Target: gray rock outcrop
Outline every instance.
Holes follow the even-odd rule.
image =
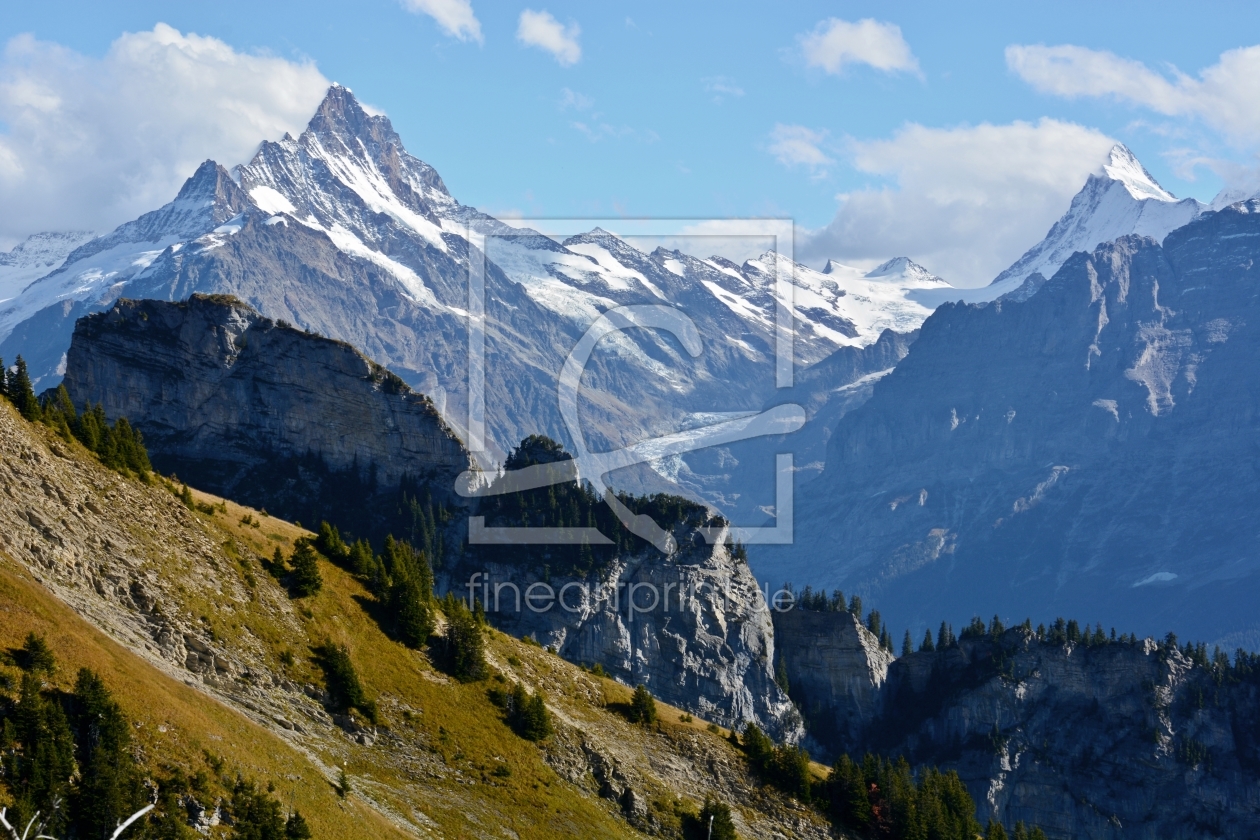
[[[319,492],[303,487],[291,488],[292,503],[283,502],[290,474],[301,470],[342,476],[365,485],[368,491],[411,484],[448,494],[455,477],[471,463],[459,439],[445,426],[430,400],[350,346],[271,321],[233,298],[194,296],[184,303],[120,300],[110,311],[81,319],[75,329],[64,384],[76,406],[101,403],[110,419],[125,415],[142,433],[156,465],[219,493],[308,517],[311,506],[301,507]]]
[[[775,615],[776,644],[812,736],[833,755],[873,753],[957,771],[975,800],[981,824],[993,817],[1010,830],[1018,820],[1041,827],[1052,840],[1187,840],[1204,837],[1251,838],[1260,833],[1260,674],[1255,657],[1244,653],[1234,661],[1167,640],[1107,639],[1098,627],[1080,633],[1053,628],[1040,635],[1027,628],[968,631],[957,642],[893,659],[849,613],[796,610]]]
[[[528,635],[568,659],[589,666],[600,665],[608,675],[628,685],[644,684],[656,698],[729,728],[756,722],[777,738],[794,742],[803,735],[800,716],[774,680],[775,638],[770,608],[744,560],[725,543],[725,530],[711,547],[694,527],[677,534],[679,548],[667,556],[651,547],[616,559],[584,576],[548,575],[545,571],[517,564],[467,560],[440,577],[443,586],[466,598],[472,594],[484,603],[489,619],[503,631],[522,637]]]
[[[790,696],[809,723],[810,734],[832,754],[854,749],[864,741],[868,725],[881,713],[882,689],[894,656],[880,646],[879,639],[848,611],[792,610],[772,612],[777,653],[788,677]]]

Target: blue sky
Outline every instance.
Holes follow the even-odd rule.
[[[340,81],[390,117],[411,152],[436,166],[457,199],[497,214],[559,216],[792,217],[806,230],[834,229],[805,250],[814,263],[829,255],[862,265],[905,252],[961,285],[984,282],[1043,234],[1112,140],[1124,141],[1171,192],[1210,200],[1224,181],[1252,178],[1260,121],[1259,55],[1239,54],[1233,68],[1217,66],[1225,52],[1260,44],[1260,6],[1241,3],[970,3],[961,11],[939,3],[499,3],[459,0],[367,0],[355,3],[222,1],[210,4],[141,2],[9,4],[0,25],[0,40],[9,43],[0,73],[0,215],[0,239],[10,242],[37,227],[110,227],[171,197],[188,162],[211,156],[231,166],[248,156],[252,133],[300,127],[314,88],[328,80]],[[151,33],[158,24],[220,41],[223,50],[184,98],[176,81],[144,79],[144,59],[118,59],[123,33]],[[232,100],[204,110],[222,123],[237,113],[270,106],[280,116],[272,123],[254,116],[231,130],[206,131],[177,99],[196,100],[220,88]],[[116,123],[91,146],[90,164],[58,162],[79,147],[48,138],[95,134],[95,120]],[[47,116],[57,94],[32,107],[32,89],[77,97],[73,115]],[[148,121],[143,159],[129,160],[127,127]],[[238,55],[274,61],[242,68],[215,89],[217,74]],[[1040,45],[1076,50],[1038,53]],[[254,101],[251,82],[268,92]]]

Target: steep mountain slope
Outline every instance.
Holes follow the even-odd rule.
[[[441,573],[442,588],[468,598],[480,579],[486,589],[479,595],[492,621],[518,635],[530,634],[574,661],[595,665],[630,685],[647,684],[660,698],[728,727],[754,721],[776,737],[796,741],[803,734],[791,705],[774,681],[772,630],[765,601],[746,565],[728,549],[725,531],[709,542],[703,530],[722,525],[701,506],[687,503],[692,516],[661,518],[659,525],[674,530],[676,547],[667,553],[623,531],[597,498],[604,537],[618,537],[617,550],[575,573],[563,572],[561,548],[537,558],[516,544],[497,552],[471,542],[472,516],[486,512],[453,493],[457,476],[472,465],[466,449],[441,421],[430,401],[345,344],[271,322],[235,299],[195,296],[183,303],[119,300],[109,312],[82,318],[76,328],[64,384],[74,404],[102,404],[108,416],[126,416],[145,437],[154,465],[219,494],[314,524],[323,519],[380,545],[390,533],[423,548]],[[587,592],[581,607],[526,614],[519,595],[538,581]],[[650,608],[634,609],[619,593],[627,587],[666,593]],[[501,586],[517,593],[515,599],[498,597]]]
[[[13,646],[27,630],[44,631],[64,662],[98,668],[138,721],[142,743],[189,771],[210,768],[201,750],[225,759],[223,771],[275,782],[278,796],[301,807],[319,837],[492,837],[509,831],[521,838],[677,836],[677,808],[710,794],[732,803],[742,836],[828,837],[830,832],[817,814],[758,786],[723,735],[680,720],[679,711],[662,705],[659,730],[629,724],[617,710],[629,698],[627,688],[585,673],[538,647],[490,632],[486,656],[503,679],[460,685],[432,667],[427,656],[387,639],[371,615],[372,599],[359,581],[321,560],[322,591],[294,602],[268,572],[262,558],[308,533],[261,513],[197,493],[198,511],[188,510],[164,482],[145,485],[105,469],[80,447],[19,419],[9,404],[0,402],[0,577],[0,641]],[[327,640],[345,645],[381,714],[379,725],[329,711],[329,694],[310,654]],[[505,724],[487,689],[517,682],[543,692],[557,732],[539,745],[517,737]],[[333,786],[343,766],[352,778],[353,793],[339,800]],[[105,639],[72,616],[53,596],[106,635]]]
[[[1210,214],[1168,235],[1162,247],[1149,238],[1129,237],[1073,257],[1031,299],[980,306],[946,305],[929,318],[905,359],[875,386],[870,402],[841,419],[830,440],[826,471],[797,496],[797,545],[753,552],[758,576],[861,590],[895,627],[922,628],[943,616],[959,622],[974,614],[1051,618],[1062,614],[1160,635],[1169,630],[1208,641],[1259,629],[1252,608],[1260,583],[1253,512],[1260,503],[1257,438],[1257,244],[1260,240],[1260,206],[1253,202]]]

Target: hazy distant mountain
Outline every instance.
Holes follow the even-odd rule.
[[[903,361],[874,385],[870,401],[839,420],[829,440],[825,471],[797,493],[795,546],[754,551],[751,559],[760,576],[862,592],[897,630],[936,622],[999,614],[1006,620],[1052,620],[1056,614],[1157,635],[1174,628],[1185,639],[1260,640],[1254,604],[1260,593],[1260,565],[1255,512],[1260,509],[1260,297],[1260,201],[1205,214],[1163,239],[1129,236],[1073,256],[1028,300],[942,306],[927,321]]]
[[[19,294],[30,283],[57,268],[71,251],[93,236],[90,232],[76,231],[61,232],[45,232],[33,234],[7,252],[0,252],[0,305]]]

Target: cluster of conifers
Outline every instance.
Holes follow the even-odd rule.
[[[111,426],[100,403],[94,406],[85,405],[81,415],[75,408],[63,385],[41,398],[36,397],[24,359],[20,355],[12,371],[6,369],[0,359],[0,394],[10,400],[25,419],[32,422],[42,422],[54,429],[67,441],[76,440],[96,455],[106,466],[124,473],[131,473],[147,480],[151,467],[142,437],[125,418],[120,417]]]
[[[129,816],[150,804],[156,805],[132,831],[133,835],[173,840],[192,840],[199,836],[187,824],[189,798],[222,800],[225,820],[232,825],[231,839],[311,840],[312,833],[299,811],[285,814],[279,801],[247,779],[225,775],[222,761],[207,753],[207,768],[190,775],[178,769],[156,779],[138,762],[131,738],[132,725],[98,675],[86,668],[79,670],[72,691],[63,691],[52,685],[57,669],[56,658],[43,638],[31,633],[20,650],[6,656],[22,669],[16,698],[7,694],[14,686],[0,683],[0,787],[13,804],[6,810],[10,825],[30,827],[29,836],[107,838]],[[157,784],[155,804],[151,785]]]

